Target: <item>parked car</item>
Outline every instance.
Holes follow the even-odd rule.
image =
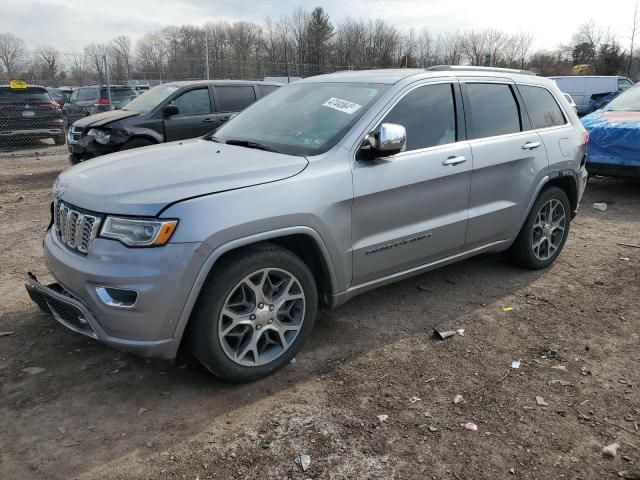
[[[66,101],[66,99],[63,93],[59,90],[55,88],[49,87],[46,88],[46,89],[55,102],[61,107],[63,106]]]
[[[368,290],[482,253],[509,250],[515,263],[528,269],[547,268],[560,255],[588,178],[584,166],[586,131],[553,82],[513,70],[442,67],[427,70],[418,69],[354,71],[312,77],[287,85],[246,109],[214,133],[204,137],[110,155],[64,171],[54,184],[53,226],[44,239],[44,261],[59,283],[46,287],[30,274],[26,286],[33,300],[69,328],[109,344],[147,356],[173,358],[184,339],[207,369],[222,378],[246,382],[269,374],[290,362],[311,332],[318,307],[335,307]]]
[[[573,110],[573,111],[577,113],[577,107],[573,99],[570,94],[564,93],[563,92],[563,96],[569,105]]]
[[[590,113],[595,107],[594,102],[597,102],[600,98],[608,95],[613,92],[622,92],[634,85],[633,82],[626,77],[622,76],[555,76],[550,78],[555,81],[561,91],[570,94],[577,106],[577,111],[579,115],[584,115]]]
[[[76,121],[82,118],[99,113],[112,110],[112,106],[127,97],[138,95],[133,87],[116,85],[110,86],[111,96],[111,104],[109,100],[109,92],[107,86],[92,85],[78,88],[74,90],[68,102],[66,102],[63,108],[63,113],[65,117],[65,125],[67,129]]]
[[[65,103],[68,102],[73,92],[73,88],[68,86],[61,86],[57,88],[63,95],[65,100]]]
[[[186,81],[169,83],[157,86],[134,99],[119,109],[87,117],[75,122],[69,131],[68,140],[70,155],[69,160],[73,164],[108,153],[166,142],[201,136],[219,127],[233,115],[279,87],[281,85],[273,83],[242,81]]]
[[[587,169],[590,174],[620,177],[640,177],[640,86],[636,85],[618,96],[605,106],[605,108],[594,112],[582,118],[583,123],[589,133],[590,137],[587,153]]]
[[[59,106],[51,96],[45,87],[37,86],[30,86],[18,89],[5,85],[0,85],[0,143],[9,142],[13,144],[29,140],[38,139],[52,138],[57,146],[65,143],[62,114]]]

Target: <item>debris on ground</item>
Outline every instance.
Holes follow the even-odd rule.
[[[23,369],[22,368],[22,372],[28,374],[33,375],[42,373],[46,371],[46,369],[41,367],[27,367]]]
[[[566,366],[562,365],[554,365],[556,366],[551,366],[551,369],[562,371],[567,371]]]
[[[618,443],[614,443],[603,447],[602,452],[603,455],[609,457],[616,457],[618,448],[620,448],[620,444]]]
[[[465,429],[471,431],[476,431],[478,430],[478,426],[474,423],[473,422],[469,422],[464,425],[464,427]]]
[[[640,471],[633,472],[627,471],[622,471],[618,473],[618,476],[626,480],[640,480]]]
[[[61,426],[58,426],[57,429],[63,436],[66,432],[66,431],[65,427]]]
[[[139,416],[143,414],[148,411],[149,411],[149,409],[142,407],[140,407],[137,414]]]
[[[421,398],[414,396],[413,396],[408,400],[413,404],[414,404],[418,402],[419,401],[421,401]]]
[[[440,340],[445,340],[445,339],[453,336],[456,335],[464,336],[464,332],[465,332],[464,328],[460,327],[459,329],[453,330],[442,331],[437,329],[438,328],[434,328],[434,337]]]
[[[300,454],[298,457],[298,463],[303,471],[306,471],[309,467],[311,463],[311,458],[309,455],[305,454]]]
[[[431,293],[433,292],[433,289],[425,285],[422,284],[418,286],[418,288],[419,290]]]
[[[380,414],[382,415],[378,415],[377,417],[380,422],[385,422],[389,417],[389,416],[385,414]]]
[[[513,360],[511,364],[511,368],[514,369],[519,369],[521,365],[521,361],[519,360]]]
[[[454,404],[458,404],[462,402],[463,402],[464,399],[462,395],[457,395],[453,398],[453,402]]]
[[[607,211],[608,207],[607,203],[603,202],[594,202],[592,206],[595,209],[602,212]]]
[[[0,331],[0,337],[8,336],[13,335],[16,333],[13,331]]]
[[[544,398],[540,396],[537,396],[535,397],[537,405],[542,406],[548,406],[548,404],[544,399]]]
[[[503,306],[502,311],[506,313],[513,311],[514,309],[513,307],[507,306],[508,307],[504,307]]]
[[[640,249],[640,244],[636,244],[620,242],[617,242],[617,245]]]

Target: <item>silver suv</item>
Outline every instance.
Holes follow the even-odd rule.
[[[289,362],[310,334],[318,307],[335,307],[362,292],[484,252],[510,251],[516,264],[533,270],[547,267],[557,258],[566,240],[586,183],[585,159],[586,131],[553,82],[522,71],[438,66],[427,70],[387,70],[339,73],[311,78],[288,85],[254,104],[209,136],[108,155],[61,173],[54,186],[53,220],[44,242],[46,264],[58,283],[45,286],[30,274],[26,286],[35,302],[69,328],[119,348],[152,357],[173,359],[182,343],[189,345],[201,363],[214,374],[235,381],[250,381],[269,374]]]

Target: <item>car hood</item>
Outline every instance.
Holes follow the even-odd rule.
[[[82,118],[74,122],[74,126],[82,128],[102,126],[115,121],[140,115],[139,112],[123,110],[112,110],[89,116]]]
[[[84,162],[62,173],[54,184],[54,193],[67,202],[83,209],[103,213],[143,216],[156,216],[167,205],[185,199],[282,180],[300,173],[308,164],[306,158],[223,144],[201,139],[193,139],[125,151],[104,156]]]

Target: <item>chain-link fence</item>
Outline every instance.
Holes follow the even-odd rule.
[[[139,60],[135,62],[101,53],[63,53],[53,52],[48,56],[39,51],[27,56],[30,60],[16,66],[10,71],[0,71],[0,152],[65,144],[68,129],[75,120],[87,116],[122,107],[127,102],[157,85],[178,80],[226,79],[245,80],[264,80],[285,83],[309,76],[350,69],[350,65],[319,65],[291,63],[274,63],[257,59],[253,61],[239,61],[229,58],[223,58],[168,56]]]

